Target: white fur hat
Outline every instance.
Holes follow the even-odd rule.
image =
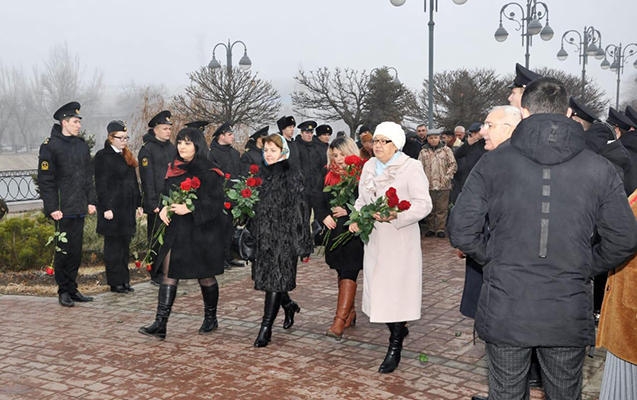
[[[402,150],[406,140],[404,131],[399,124],[389,121],[378,124],[374,132],[373,138],[376,138],[378,136],[383,136],[391,140],[397,148],[398,150]]]

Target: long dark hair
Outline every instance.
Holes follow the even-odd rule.
[[[190,140],[194,145],[196,150],[195,155],[193,160],[198,159],[207,160],[208,152],[208,146],[206,142],[205,138],[203,134],[199,129],[191,128],[184,128],[179,131],[176,137],[176,144],[181,140]],[[177,158],[183,161],[178,153],[177,154]]]

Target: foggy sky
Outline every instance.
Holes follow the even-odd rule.
[[[28,0],[4,4],[1,23],[0,64],[6,67],[19,67],[28,72],[35,65],[42,65],[54,46],[66,43],[72,53],[78,55],[88,78],[96,69],[103,72],[107,93],[115,92],[133,82],[137,84],[164,84],[174,93],[188,83],[187,74],[210,62],[213,45],[219,42],[241,40],[246,43],[253,70],[263,79],[271,81],[289,107],[289,93],[295,89],[293,77],[300,69],[313,70],[323,66],[371,70],[384,65],[395,67],[402,82],[412,89],[420,90],[428,72],[428,14],[423,11],[424,0],[409,0],[401,7],[393,7],[388,0],[224,0],[117,0],[109,1],[87,0]],[[469,0],[460,7],[450,0],[439,0],[439,8],[435,16],[435,72],[460,68],[494,68],[499,74],[512,73],[516,62],[524,63],[524,50],[520,34],[511,22],[504,22],[510,37],[503,43],[495,42],[493,35],[498,26],[500,8],[505,4],[504,0]],[[546,42],[534,37],[531,53],[531,68],[559,68],[578,76],[581,72],[576,49],[567,45],[568,59],[560,62],[556,57],[562,34],[569,29],[582,30],[590,24],[601,31],[603,44],[637,42],[637,30],[634,26],[637,15],[637,0],[547,0],[551,27],[556,31],[553,40]],[[616,74],[599,68],[600,61],[591,59],[586,71],[606,92],[611,104],[615,102]],[[635,93],[637,72],[633,67],[635,56],[626,65],[621,84],[623,98],[630,89]],[[233,48],[233,64],[237,65],[244,48],[238,45]],[[218,48],[216,54],[221,64],[225,64],[225,49]]]

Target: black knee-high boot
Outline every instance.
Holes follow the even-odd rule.
[[[392,373],[400,363],[402,347],[404,338],[408,335],[408,329],[406,326],[406,322],[398,322],[396,323],[387,323],[390,333],[389,344],[386,356],[379,368],[379,373]]]
[[[300,306],[290,298],[288,292],[281,292],[281,304],[283,308],[285,313],[285,317],[283,325],[283,329],[288,329],[292,327],[294,323],[294,314],[300,312]]]
[[[166,326],[176,294],[177,286],[175,285],[171,285],[161,284],[158,291],[158,303],[157,307],[156,318],[153,324],[147,327],[140,327],[139,332],[146,335],[156,337],[162,340],[166,338]]]
[[[260,330],[257,338],[254,343],[254,347],[266,347],[270,341],[272,332],[272,327],[278,313],[278,310],[281,304],[281,292],[266,292],[265,294],[264,313]]]
[[[207,334],[218,328],[217,314],[216,316],[219,293],[219,287],[216,283],[211,286],[200,286],[204,305],[204,320],[199,330],[199,334]]]

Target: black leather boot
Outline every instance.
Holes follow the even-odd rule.
[[[380,366],[378,371],[381,373],[392,373],[397,367],[401,359],[401,352],[404,338],[408,335],[408,330],[406,326],[406,322],[398,322],[396,323],[386,323],[390,331],[389,346],[385,358]]]
[[[292,327],[294,323],[294,314],[300,312],[300,306],[290,298],[288,292],[281,292],[281,303],[285,313],[285,317],[283,325],[283,329],[288,329]]]
[[[265,296],[264,313],[260,330],[257,338],[254,343],[254,347],[266,347],[270,341],[272,332],[272,326],[278,313],[278,310],[281,304],[281,292],[266,292]]]
[[[171,285],[161,284],[158,291],[158,303],[157,307],[156,318],[153,324],[147,327],[140,327],[139,332],[143,334],[164,340],[166,336],[166,326],[176,294],[177,286]]]
[[[204,304],[204,320],[199,330],[199,334],[207,334],[218,328],[217,314],[216,316],[219,293],[219,288],[216,282],[213,286],[200,286],[201,288],[202,296]]]

